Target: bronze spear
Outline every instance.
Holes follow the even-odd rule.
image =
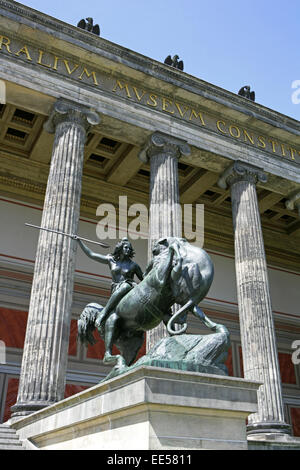
[[[46,231],[55,233],[70,237],[74,239],[74,240],[79,239],[88,242],[98,245],[99,245],[105,248],[110,248],[110,246],[106,244],[101,242],[97,242],[75,235],[66,233],[52,229],[45,228],[31,224],[25,223],[25,225],[31,227]]]

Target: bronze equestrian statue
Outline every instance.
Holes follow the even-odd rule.
[[[94,344],[93,330],[97,328],[105,343],[105,354],[102,362],[108,364],[116,364],[116,368],[125,368],[133,363],[144,340],[144,332],[153,329],[163,321],[171,335],[176,335],[184,333],[187,327],[186,318],[187,313],[192,312],[210,328],[215,330],[217,325],[209,320],[198,306],[199,302],[205,297],[212,283],[214,270],[212,262],[208,254],[200,248],[190,245],[185,239],[170,237],[158,240],[153,249],[153,258],[149,264],[143,277],[140,267],[132,261],[133,249],[127,239],[123,240],[114,254],[105,256],[93,253],[79,240],[80,246],[91,258],[109,265],[113,279],[112,297],[105,308],[95,303],[88,304],[83,311],[78,321],[78,337],[85,344],[89,343]],[[180,310],[172,317],[171,309],[175,302],[181,306]],[[173,325],[176,321],[180,323],[185,322],[179,331],[173,330]],[[121,353],[113,356],[112,348],[115,343]],[[134,281],[134,274],[141,280],[137,285]]]

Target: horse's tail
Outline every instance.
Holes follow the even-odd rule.
[[[178,317],[182,315],[185,311],[189,310],[191,307],[195,305],[193,300],[190,300],[183,306],[173,315],[172,316],[168,322],[167,326],[167,330],[169,334],[173,336],[175,335],[179,335],[184,334],[187,328],[187,323],[184,323],[183,327],[179,330],[172,330],[173,324]]]
[[[93,335],[93,332],[95,328],[95,322],[98,316],[103,308],[101,305],[94,303],[90,303],[85,307],[80,316],[77,323],[78,329],[78,338],[80,342],[86,345],[90,344],[92,345],[96,343],[96,341]]]

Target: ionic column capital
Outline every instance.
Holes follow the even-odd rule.
[[[57,125],[63,122],[68,122],[77,124],[83,127],[86,132],[89,130],[90,126],[100,124],[100,116],[94,111],[88,107],[79,104],[62,98],[59,98],[55,103],[48,119],[44,124],[44,129],[50,133],[54,133]]]
[[[300,217],[300,191],[297,191],[289,196],[286,201],[285,204],[287,208],[287,209],[292,210],[297,209]]]
[[[255,185],[259,182],[263,183],[267,183],[267,176],[265,172],[260,168],[250,164],[237,160],[228,167],[221,176],[218,181],[218,186],[223,189],[227,189],[227,187],[239,181],[247,181],[252,183]]]
[[[145,163],[147,163],[151,157],[156,155],[165,153],[173,156],[179,159],[182,155],[187,156],[191,154],[190,147],[186,141],[182,140],[161,132],[155,131],[149,138],[144,148],[139,155],[139,159]]]

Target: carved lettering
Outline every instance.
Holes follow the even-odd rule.
[[[72,70],[70,68],[68,60],[65,60],[64,58],[63,62],[68,73],[70,75],[78,69],[79,65],[80,64],[75,64]],[[79,77],[79,79],[83,79],[81,78]],[[84,73],[83,71],[82,74]],[[85,68],[84,70],[86,70]]]
[[[240,131],[240,130],[237,126],[231,125],[229,128],[230,135],[235,138],[239,138],[241,134]],[[233,131],[234,129],[234,133]]]
[[[220,120],[218,120],[216,124],[218,129],[221,133],[225,134],[227,133],[226,130],[222,129],[221,126],[221,125],[225,127],[226,125],[226,123],[224,121]]]
[[[16,53],[15,53],[18,57],[21,54],[25,54],[28,60],[31,61],[32,61],[32,59],[29,53],[28,49],[26,45],[25,45]]]
[[[59,57],[55,56],[54,55],[54,59],[53,68],[55,70],[57,70],[58,63]]]
[[[139,93],[136,87],[134,86],[132,87],[138,100],[139,101],[143,100],[142,99],[146,93],[147,92],[143,90],[142,94],[140,96]]]
[[[179,104],[175,102],[175,105],[178,110],[181,117],[183,118],[188,110],[191,109],[187,106],[183,106],[183,110],[182,110],[180,105]]]
[[[286,156],[284,144],[281,143],[280,145],[282,154],[284,156]]]
[[[258,146],[262,148],[266,148],[265,137],[263,136],[259,136],[258,138],[259,144],[258,142]]]
[[[190,117],[189,120],[192,120],[193,117],[197,119],[198,118],[199,118],[203,126],[205,126],[205,123],[201,112],[197,112],[193,109],[191,109]]]
[[[157,107],[157,95],[153,94],[150,94],[149,97],[148,101],[147,99],[147,104],[150,106]]]
[[[0,50],[2,50],[2,45],[6,47],[7,52],[12,53],[10,49],[10,42],[11,42],[9,38],[4,36],[0,36]],[[7,42],[4,42],[5,41]]]
[[[38,61],[37,63],[44,66],[48,68],[52,68],[53,67],[50,63],[50,65],[42,62],[43,54],[44,56],[44,51],[40,50],[39,51],[39,56]]]
[[[278,144],[279,143],[271,139],[269,140],[272,146],[272,149],[273,153],[276,153],[276,147]]]
[[[259,149],[265,149],[280,157],[284,157],[300,163],[300,150],[292,147],[288,147],[288,143],[283,143],[243,128],[226,121],[222,118],[214,117],[198,110],[196,105],[179,103],[148,90],[134,86],[122,79],[112,79],[109,75],[105,76],[102,85],[108,91],[116,92],[120,95],[163,112],[200,126],[206,126],[213,131],[220,133],[230,138],[237,139],[251,146],[255,146]],[[34,62],[45,69],[50,69],[56,71],[59,75],[71,76],[79,80],[90,79],[90,84],[98,86],[98,76],[102,76],[100,71],[91,70],[84,64],[74,62],[70,59],[61,56],[57,56],[38,47],[30,46],[22,43],[21,40],[13,39],[4,35],[0,35],[0,51],[20,57],[29,61]]]
[[[173,102],[163,97],[162,100],[162,110],[167,112],[171,114],[174,114],[175,111],[173,110],[167,109],[170,108],[168,107],[173,105]]]
[[[121,90],[123,90],[125,88],[127,96],[130,98],[131,98],[131,93],[130,95],[129,87],[127,83],[123,84],[118,80],[117,79],[115,86],[112,91],[115,92],[116,92],[118,88]]]
[[[84,67],[82,72],[80,76],[78,77],[81,81],[82,80],[84,73],[88,78],[92,76],[93,80],[95,85],[99,85],[98,84],[96,76],[96,73],[94,71],[90,72],[88,72],[87,68]]]
[[[295,155],[297,152],[297,150],[293,148],[289,147],[288,149],[290,152],[290,153],[292,160],[295,160]]]
[[[247,142],[247,138],[251,143],[251,144],[255,145],[254,138],[252,134],[251,137],[245,129],[243,129],[244,137],[244,141]]]

